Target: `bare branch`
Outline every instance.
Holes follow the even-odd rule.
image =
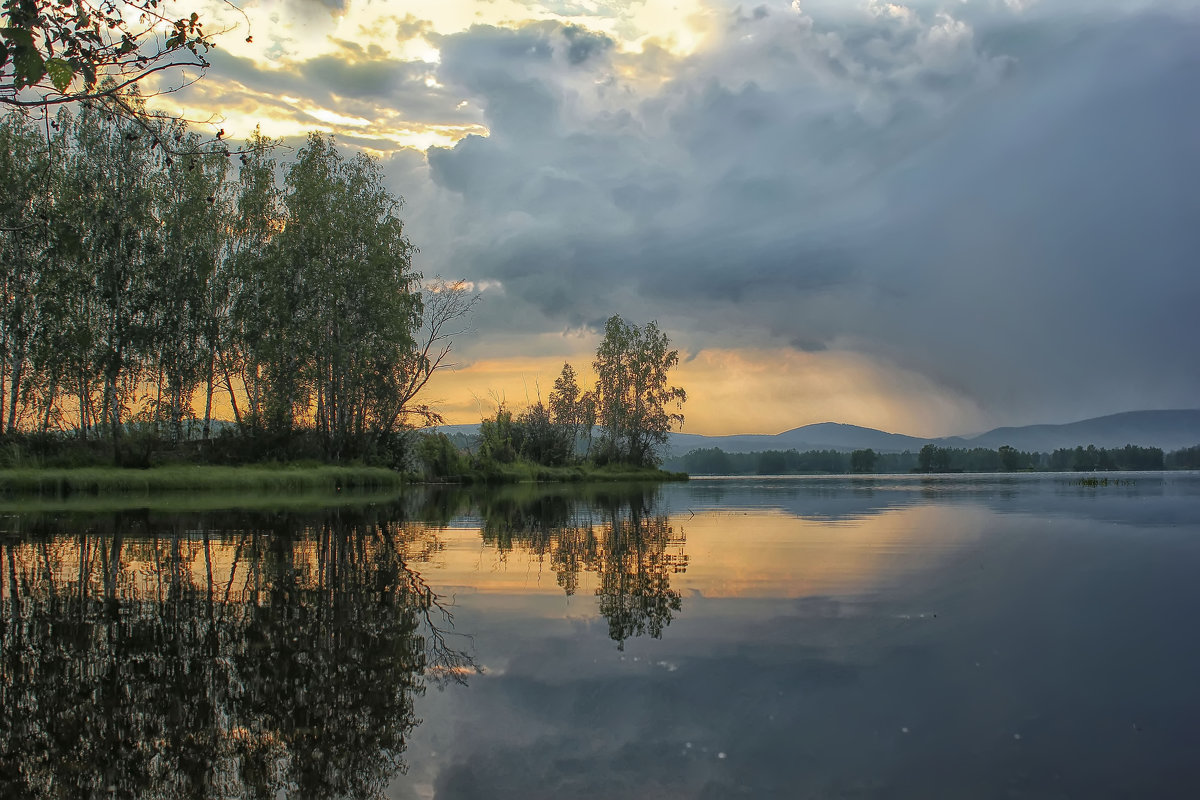
[[[453,368],[454,364],[448,360],[455,339],[473,332],[465,320],[482,297],[477,293],[472,294],[473,286],[464,280],[449,282],[439,276],[430,282],[423,293],[423,318],[417,352],[412,357],[407,365],[398,390],[397,409],[389,428],[402,416],[415,416],[422,419],[426,425],[441,424],[441,417],[426,406],[410,406],[411,401],[418,395],[437,371]]]

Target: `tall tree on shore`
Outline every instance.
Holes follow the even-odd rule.
[[[362,154],[345,160],[328,137],[313,133],[287,174],[284,202],[288,218],[266,260],[270,273],[269,286],[274,295],[267,301],[262,334],[269,347],[266,358],[274,405],[268,414],[274,427],[290,428],[296,409],[312,410],[314,424],[336,457],[350,439],[358,437],[385,417],[397,375],[415,348],[413,334],[420,324],[422,307],[411,260],[414,249],[397,214],[402,201],[384,187],[377,162]]]
[[[652,465],[660,462],[656,449],[666,442],[672,426],[683,422],[683,414],[669,408],[681,409],[687,393],[681,388],[668,385],[668,372],[678,365],[678,351],[670,349],[669,339],[653,321],[642,326],[630,325],[615,314],[606,322],[604,338],[598,349],[593,364],[597,377],[596,392],[598,420],[603,429],[598,458],[638,465]]]
[[[262,283],[273,238],[284,228],[285,219],[281,193],[275,179],[277,165],[271,150],[277,142],[263,136],[257,128],[247,143],[246,152],[239,157],[240,167],[235,185],[230,227],[223,273],[228,292],[229,322],[220,335],[220,369],[231,407],[239,427],[244,422],[252,429],[260,429],[265,422],[266,391],[269,387],[266,368],[273,345],[265,325],[270,313],[266,303],[273,293]],[[248,406],[244,420],[238,403],[238,393],[233,382],[236,375]]]
[[[159,392],[154,401],[154,410],[167,424],[171,438],[178,442],[183,436],[183,420],[193,415],[192,398],[199,386],[206,385],[206,415],[211,408],[212,376],[216,352],[216,330],[220,325],[222,282],[220,267],[228,227],[225,209],[227,161],[222,152],[205,151],[198,137],[188,134],[181,139],[193,153],[173,160],[159,175],[158,199],[162,253],[153,277],[154,303],[153,360]]]
[[[44,225],[21,224],[20,220],[32,220],[46,213],[47,202],[45,182],[50,164],[45,141],[23,117],[10,115],[0,121],[0,184],[4,189],[0,196],[0,219],[13,222],[0,231],[0,431],[12,431],[16,427],[22,396],[27,393],[29,382],[29,364],[36,341],[39,289],[46,278],[47,251]]]
[[[128,407],[132,403],[142,377],[152,304],[151,264],[162,255],[155,213],[156,185],[154,178],[161,157],[142,141],[143,129],[125,119],[86,106],[74,121],[74,146],[67,172],[67,184],[60,208],[78,238],[73,265],[78,279],[85,285],[84,310],[91,324],[91,368],[102,382],[101,418],[116,447]]]

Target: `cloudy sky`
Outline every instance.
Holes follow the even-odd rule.
[[[255,124],[295,145],[311,129],[334,132],[342,146],[364,148],[381,158],[391,188],[406,199],[404,216],[424,274],[468,279],[482,295],[472,336],[459,344],[459,369],[430,387],[450,422],[474,422],[497,395],[516,407],[547,393],[564,359],[586,370],[606,316],[658,322],[681,352],[677,381],[689,392],[686,430],[695,433],[777,432],[810,422],[842,421],[917,435],[963,434],[1005,424],[1063,422],[1126,409],[1200,407],[1200,99],[1200,2],[1121,0],[915,0],[906,4],[861,0],[729,3],[722,0],[519,0],[418,2],[267,0],[209,10],[210,31],[227,24],[205,80],[171,98],[196,119],[215,112],[230,135],[246,135]]]

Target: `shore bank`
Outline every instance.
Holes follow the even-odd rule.
[[[184,492],[299,492],[353,490],[376,490],[399,487],[406,482],[403,474],[385,468],[357,466],[304,465],[203,466],[156,466],[148,469],[87,467],[81,468],[31,468],[0,470],[0,497],[38,496],[64,498],[76,496],[119,495],[141,495]]]
[[[688,480],[686,473],[620,466],[547,467],[522,463],[480,469],[435,481],[381,467],[295,464],[238,466],[178,465],[154,467],[146,469],[91,467],[69,468],[27,468],[0,470],[0,499],[32,497],[65,499],[78,497],[131,496],[195,493],[233,492],[244,494],[260,492],[296,493],[388,490],[421,483],[471,485],[526,483],[566,483]]]

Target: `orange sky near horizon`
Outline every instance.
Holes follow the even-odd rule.
[[[711,349],[692,355],[681,353],[681,364],[671,375],[672,383],[688,391],[682,432],[709,435],[774,434],[812,423],[839,422],[917,436],[942,436],[972,431],[984,423],[984,415],[973,403],[933,384],[922,376],[846,351],[808,353],[789,350]],[[593,379],[590,351],[570,356],[487,358],[436,375],[426,388],[424,400],[440,411],[448,424],[473,424],[494,413],[497,399],[504,401],[511,410],[519,410],[548,396],[565,360],[573,365],[585,390]]]

